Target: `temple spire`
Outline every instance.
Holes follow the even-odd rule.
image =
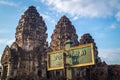
[[[64,49],[65,45],[65,42],[70,39],[71,39],[72,43],[73,41],[74,46],[78,45],[78,39],[77,41],[78,37],[76,33],[75,27],[74,27],[69,19],[69,17],[68,19],[65,15],[63,16],[62,16],[55,27],[54,31],[51,37],[52,39],[51,43],[50,44],[51,49],[54,50],[59,50]]]
[[[45,43],[42,41],[46,41],[47,36],[46,32],[47,28],[45,22],[43,20],[42,16],[39,15],[41,14],[39,14],[34,6],[30,6],[24,13],[21,17],[21,20],[20,18],[19,23],[16,29],[16,36],[15,34],[17,44],[24,49],[30,50],[34,48],[35,47],[40,46],[38,45]]]

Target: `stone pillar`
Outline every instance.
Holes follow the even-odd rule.
[[[8,63],[7,72],[7,79],[12,78],[13,74],[12,73],[13,69],[12,71],[13,65],[14,64],[10,62]]]
[[[7,69],[8,65],[7,64],[3,64],[2,69],[2,74],[1,72],[2,77],[1,75],[1,80],[6,80],[7,78],[7,71],[8,67]]]
[[[8,66],[7,70],[8,68],[7,72],[7,76],[8,80],[10,77],[11,67],[10,62],[9,61]]]
[[[2,80],[3,77],[4,69],[3,65],[2,67],[1,78]]]

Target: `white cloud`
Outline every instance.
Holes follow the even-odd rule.
[[[110,0],[107,2],[111,5],[110,6],[119,10],[120,8],[120,0]]]
[[[120,11],[118,12],[117,13],[115,16],[118,22],[119,20],[120,22]]]
[[[19,6],[15,3],[10,1],[1,0],[0,3],[1,5],[14,6],[14,7]]]
[[[107,62],[109,64],[120,64],[120,57],[119,59],[120,55],[120,48],[113,48],[109,49],[99,49],[99,55],[102,59],[103,60]]]
[[[116,29],[117,27],[117,25],[116,24],[112,24],[110,27],[110,29]]]
[[[41,16],[45,19],[49,21],[53,24],[57,23],[55,21],[55,20],[48,15],[40,13]]]
[[[0,39],[0,44],[10,45],[16,40],[13,39]]]
[[[104,0],[96,0],[98,1],[94,0],[86,0],[88,1],[84,0],[43,0],[43,2],[50,6],[53,6],[51,7],[55,9],[53,10],[57,10],[59,12],[69,13],[71,16],[78,16],[93,17],[106,16],[113,15],[111,13],[111,9],[106,4]]]
[[[106,34],[102,32],[100,32],[94,31],[94,34],[93,35],[98,39],[102,39],[106,37]]]
[[[120,11],[120,7],[119,3],[120,5],[120,0],[108,0],[110,1],[104,0],[38,0],[46,4],[51,8],[53,8],[51,9],[61,13],[66,13],[71,15],[75,20],[79,18],[77,17],[103,17],[116,16],[116,19],[120,21],[120,13],[117,13]]]

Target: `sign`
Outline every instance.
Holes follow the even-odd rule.
[[[64,60],[63,55],[63,51],[61,50],[62,51],[57,51],[48,53],[47,57],[48,59],[47,64],[48,70],[50,70],[63,69],[64,67],[64,62],[63,58]]]
[[[67,49],[65,53],[66,53],[66,64],[69,64],[70,67],[77,67],[84,66],[93,65],[94,63],[94,55],[93,44],[86,44],[84,45],[83,45],[71,48]]]
[[[47,64],[48,70],[65,69],[64,68],[64,64],[66,64],[65,66],[73,67],[77,67],[84,66],[93,65],[94,63],[94,53],[93,44],[86,44],[82,45],[79,46],[75,47],[74,47],[67,49],[64,51],[63,50],[59,51],[51,52],[47,54],[47,58],[48,58]]]

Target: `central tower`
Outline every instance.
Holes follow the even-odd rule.
[[[76,33],[75,27],[73,26],[71,22],[66,16],[62,16],[61,19],[60,19],[55,27],[54,31],[51,37],[52,39],[51,44],[50,42],[50,47],[53,51],[57,50],[61,50],[64,49],[65,45],[65,42],[70,39],[71,41],[72,39],[73,44],[74,42],[73,46],[77,46],[79,43],[77,39],[78,39],[78,37]]]

